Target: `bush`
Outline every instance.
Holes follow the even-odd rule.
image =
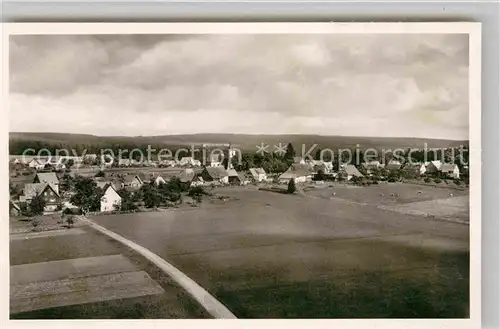
[[[296,192],[296,187],[294,179],[293,178],[289,181],[287,189],[287,193],[292,194]]]
[[[72,216],[71,216],[66,219],[66,220],[68,228],[71,228],[74,224],[74,220]]]
[[[388,180],[389,183],[393,183],[396,182],[396,178],[392,177],[391,176]]]
[[[82,213],[81,209],[79,208],[65,208],[62,213],[64,215],[81,215]]]
[[[460,186],[461,185],[461,181],[457,179],[455,179],[454,182],[457,186]]]
[[[428,177],[425,177],[424,180],[425,183],[430,183],[431,181],[432,180]]]
[[[435,178],[437,179],[434,179],[434,182],[437,184],[441,183],[443,181],[439,178]]]

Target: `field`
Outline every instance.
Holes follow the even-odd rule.
[[[96,222],[148,248],[173,264],[213,294],[240,318],[436,318],[467,317],[469,298],[469,229],[467,225],[437,220],[388,209],[381,209],[379,205],[394,206],[449,197],[450,192],[463,198],[467,192],[408,185],[382,185],[371,188],[345,188],[319,189],[296,195],[286,195],[249,188],[218,189],[217,193],[233,196],[234,200],[218,205],[204,205],[199,208],[174,210],[170,211],[93,217]],[[399,199],[390,201],[381,194],[399,193]],[[422,195],[416,196],[418,190],[423,190]]]

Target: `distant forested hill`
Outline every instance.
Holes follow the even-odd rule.
[[[299,154],[303,144],[306,151],[315,143],[322,149],[329,148],[334,151],[345,148],[352,149],[358,147],[362,149],[372,148],[377,149],[416,148],[423,149],[426,142],[428,148],[440,148],[457,147],[468,144],[468,141],[445,140],[439,139],[405,138],[367,137],[308,135],[261,135],[239,134],[201,134],[179,135],[147,136],[137,136],[133,137],[123,136],[100,136],[80,134],[60,133],[33,133],[11,132],[9,142],[10,154],[21,154],[27,148],[39,149],[46,148],[52,152],[56,149],[73,149],[80,154],[85,149],[90,153],[99,153],[101,149],[107,148],[116,149],[132,149],[136,148],[145,149],[149,144],[153,148],[172,148],[187,147],[193,145],[198,148],[204,143],[230,143],[244,151],[256,151],[256,145],[263,143],[271,146],[267,149],[272,152],[274,149],[274,145],[291,143]]]

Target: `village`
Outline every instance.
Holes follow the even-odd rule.
[[[283,172],[267,172],[263,167],[250,167],[246,164],[247,170],[235,170],[243,167],[235,161],[235,153],[229,145],[226,154],[229,160],[224,161],[224,155],[212,154],[206,164],[192,157],[182,157],[177,160],[150,161],[142,162],[132,159],[116,159],[106,162],[106,157],[95,154],[88,154],[82,157],[72,156],[10,156],[10,214],[14,217],[30,217],[38,215],[71,214],[79,214],[83,212],[104,213],[147,210],[145,208],[172,207],[179,206],[184,198],[189,200],[185,204],[195,206],[201,204],[203,196],[211,195],[210,191],[218,187],[244,187],[253,186],[261,189],[289,193],[306,190],[310,187],[332,187],[339,184],[357,186],[368,186],[383,183],[410,182],[431,185],[450,185],[459,187],[468,185],[468,167],[463,166],[461,171],[457,164],[436,160],[420,163],[410,163],[406,164],[394,159],[389,160],[387,164],[377,160],[364,162],[357,166],[353,164],[335,164],[331,161],[305,159],[292,155],[287,163],[288,169]]]

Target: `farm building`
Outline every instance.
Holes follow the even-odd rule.
[[[219,166],[215,167],[205,167],[202,172],[201,176],[205,182],[210,183],[215,183],[228,184],[229,180],[229,177],[226,170],[223,166]]]
[[[293,163],[289,168],[289,169],[279,176],[280,183],[288,183],[291,179],[295,179],[295,183],[303,183],[307,181],[311,181],[313,174],[310,169],[310,168],[307,164]]]
[[[20,198],[20,202],[25,202],[29,203],[34,197],[39,196],[43,198],[45,202],[44,212],[51,212],[55,211],[61,203],[61,198],[58,192],[54,186],[50,184],[46,183],[34,183],[32,184],[26,184],[24,187],[23,194]]]
[[[113,211],[120,207],[121,205],[121,198],[119,194],[117,192],[111,185],[108,185],[103,195],[100,200],[100,208],[101,212]]]
[[[59,193],[59,180],[55,172],[48,172],[46,173],[37,173],[34,179],[33,183],[44,183],[51,184],[57,193]]]
[[[262,168],[250,168],[249,171],[254,181],[259,182],[261,182],[267,180],[267,175],[264,169]]]

